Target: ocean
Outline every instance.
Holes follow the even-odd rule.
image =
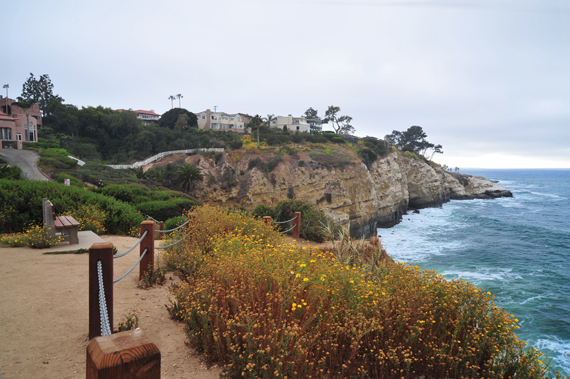
[[[420,265],[422,269],[435,270],[449,279],[461,278],[496,295],[495,303],[514,315],[520,322],[517,336],[552,359],[552,368],[564,375],[570,375],[570,169],[468,169],[461,173],[479,176],[495,181],[513,193],[513,198],[503,198],[492,200],[451,201],[440,208],[421,209],[419,214],[408,213],[397,226],[387,229],[377,229],[384,247],[395,260]]]

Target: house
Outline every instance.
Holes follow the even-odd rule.
[[[209,109],[205,110],[206,111],[196,113],[198,125],[198,129],[207,129],[228,131],[232,131],[240,133],[244,133],[247,123],[251,117],[245,114],[238,113],[234,114],[230,114],[223,112],[213,112]]]
[[[273,119],[270,126],[273,128],[278,128],[284,130],[284,129],[300,132],[310,132],[310,126],[307,122],[305,117],[301,116],[302,117],[293,117],[290,113],[287,117],[282,116],[278,116]]]
[[[0,95],[0,139],[1,141],[0,148],[5,148],[12,142],[16,142],[16,149],[22,149],[23,142],[38,142],[38,130],[42,125],[42,117],[38,103],[27,109],[21,108],[14,100]]]
[[[154,124],[158,123],[159,117],[160,119],[160,114],[155,113],[153,110],[148,111],[144,110],[136,110],[134,111],[137,115],[137,118],[142,120],[143,124],[145,125]]]

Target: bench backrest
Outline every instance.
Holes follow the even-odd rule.
[[[55,226],[54,222],[55,218],[55,213],[53,204],[49,200],[44,198],[42,201],[43,215],[43,220],[46,226],[49,235],[55,236]]]

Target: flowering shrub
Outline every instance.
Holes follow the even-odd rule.
[[[91,204],[81,204],[77,209],[71,210],[65,214],[71,216],[75,219],[80,223],[79,231],[89,230],[93,232],[98,235],[104,234],[106,231],[105,226],[106,216],[105,212],[100,209],[97,205]]]
[[[18,233],[16,234],[12,234],[0,235],[0,243],[8,245],[12,247],[19,247],[27,245],[27,238],[26,234]]]
[[[168,265],[187,279],[175,289],[171,314],[185,322],[187,336],[192,346],[204,353],[208,362],[218,361],[226,365],[226,376],[255,378],[266,377],[324,377],[329,378],[360,377],[383,378],[420,377],[440,378],[474,377],[497,378],[509,377],[528,378],[544,377],[546,370],[538,352],[525,350],[525,343],[516,338],[517,320],[493,304],[491,295],[462,280],[447,281],[440,275],[411,266],[373,258],[374,265],[344,264],[331,252],[285,243],[284,238],[260,221],[240,212],[229,212],[223,208],[203,206],[190,215],[192,221],[181,231],[173,234],[167,244],[182,238],[183,242],[168,250],[164,257]]]
[[[44,223],[44,226],[40,226],[36,225],[28,229],[26,233],[27,243],[29,247],[36,248],[48,248],[54,246],[62,241],[62,239],[60,236],[52,237],[49,235]]]

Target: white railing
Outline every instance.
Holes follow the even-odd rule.
[[[128,165],[106,165],[115,169],[131,169],[138,168],[156,161],[165,157],[169,155],[185,153],[208,152],[223,152],[225,148],[201,148],[199,149],[194,149],[176,150],[172,151],[162,152],[143,161],[139,162],[135,162],[134,164]]]

